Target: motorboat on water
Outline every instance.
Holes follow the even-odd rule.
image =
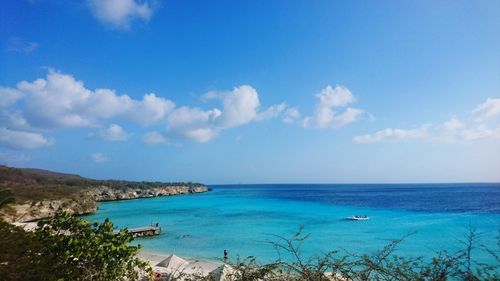
[[[346,217],[346,220],[361,221],[365,220],[369,220],[369,217],[365,215],[363,216],[359,216],[355,215],[355,216]]]

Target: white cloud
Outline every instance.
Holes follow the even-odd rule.
[[[106,162],[110,159],[107,156],[101,153],[94,153],[92,154],[91,155],[91,159],[96,163],[101,163]]]
[[[223,109],[220,118],[218,119],[220,127],[227,128],[234,127],[251,122],[257,117],[257,110],[260,105],[259,97],[256,91],[253,87],[244,84],[243,86],[237,87],[232,91],[224,95],[223,100]]]
[[[20,111],[16,111],[0,110],[0,126],[2,126],[15,130],[29,130],[31,129],[28,123]]]
[[[451,119],[445,122],[439,126],[440,130],[446,133],[453,132],[464,128],[465,126],[466,125],[462,122],[456,117],[452,117]]]
[[[149,132],[143,135],[142,140],[145,144],[152,145],[166,143],[167,141],[165,137],[161,134],[155,131],[151,131],[153,132]]]
[[[294,124],[295,123],[301,118],[301,114],[297,107],[291,107],[287,108],[282,119],[284,123],[290,124]]]
[[[358,118],[364,111],[360,109],[349,107],[340,113],[337,108],[345,106],[356,101],[350,90],[342,86],[337,86],[333,88],[329,85],[315,95],[318,100],[314,112],[313,116],[308,116],[303,119],[302,124],[305,127],[330,128],[336,128],[344,126],[357,120]]]
[[[364,135],[356,136],[353,139],[354,142],[367,144],[372,143],[384,141],[399,141],[409,139],[422,139],[426,138],[428,134],[427,130],[429,125],[424,125],[418,128],[409,130],[388,128],[383,130],[378,131],[372,134],[368,134]]]
[[[133,105],[133,110],[130,111],[130,118],[134,121],[144,126],[152,125],[153,124],[164,120],[167,115],[174,109],[175,105],[172,101],[166,99],[161,97],[157,97],[154,93],[150,93],[145,95],[141,101],[134,101]]]
[[[17,89],[24,94],[25,100],[24,115],[30,125],[39,128],[57,128],[64,127],[68,128],[75,127],[95,126],[100,119],[114,117],[130,108],[131,100],[128,96],[117,96],[113,90],[105,89],[99,89],[92,91],[84,87],[83,82],[75,80],[72,76],[49,70],[46,79],[41,78],[31,82],[23,81],[17,84]]]
[[[204,111],[198,108],[180,107],[172,112],[169,116],[167,122],[168,126],[167,131],[174,136],[177,137],[187,138],[199,142],[208,142],[217,135],[218,131],[214,125],[215,120],[220,117],[222,113],[219,109],[215,109]]]
[[[146,1],[128,0],[87,0],[90,8],[95,17],[103,23],[114,28],[123,29],[129,29],[131,22],[135,20],[140,20],[144,22],[148,22],[154,12],[153,1],[145,0]]]
[[[481,125],[474,127],[466,127],[466,125],[455,118],[453,118],[437,126],[424,125],[418,128],[409,130],[403,129],[393,129],[389,128],[381,130],[371,134],[356,136],[352,140],[357,143],[367,144],[386,141],[398,141],[414,139],[415,140],[423,140],[441,143],[449,143],[475,141],[485,139],[500,139],[500,126],[494,128],[490,128],[485,125]]]
[[[257,91],[252,87],[248,85],[242,85],[229,92],[210,92],[204,95],[202,99],[214,99],[222,101],[222,110],[215,108],[211,110],[203,110],[199,108],[181,107],[174,110],[169,116],[167,120],[167,132],[174,137],[180,137],[190,139],[201,143],[210,141],[214,138],[223,130],[240,126],[251,122],[260,121],[276,117],[287,107],[285,103],[274,105],[260,112],[260,103]]]
[[[474,117],[476,122],[481,122],[500,114],[500,98],[488,98],[487,100],[476,107],[472,112],[473,117]]]
[[[5,107],[9,106],[19,100],[23,97],[22,93],[16,89],[8,88],[4,87],[0,87],[0,107]]]
[[[31,132],[11,130],[4,127],[0,127],[0,145],[6,147],[16,149],[32,149],[44,147],[52,145],[55,141],[45,138],[42,134]]]
[[[209,91],[201,96],[200,99],[201,101],[206,102],[213,100],[219,99],[223,98],[223,94],[219,92],[213,91]]]
[[[485,125],[480,125],[475,128],[469,129],[465,129],[461,131],[459,137],[456,141],[473,141],[485,139],[500,139],[500,126],[491,129]]]
[[[144,95],[142,99],[134,99],[126,95],[119,95],[113,89],[100,88],[93,90],[86,87],[82,81],[76,80],[73,76],[49,69],[46,77],[37,79],[31,82],[25,81],[19,82],[15,88],[1,88],[0,92],[5,93],[0,101],[5,105],[0,112],[0,126],[6,127],[18,130],[37,131],[43,131],[69,128],[96,127],[101,127],[117,120],[128,120],[143,126],[150,126],[160,124],[166,124],[167,134],[173,137],[189,139],[199,142],[208,142],[218,135],[223,130],[240,126],[248,123],[274,118],[281,114],[287,107],[286,103],[277,104],[261,110],[259,98],[256,90],[248,85],[239,86],[228,92],[214,92],[210,94],[211,98],[221,102],[222,108],[214,108],[210,110],[184,106],[176,108],[174,102],[151,93]],[[128,135],[122,127],[111,123],[108,128],[96,134],[104,139],[114,141],[127,139]]]
[[[334,89],[329,85],[326,87],[319,92],[316,96],[320,101],[320,106],[325,107],[335,107],[344,106],[348,104],[353,103],[355,99],[350,90],[342,86],[337,85]]]
[[[122,127],[116,124],[112,124],[107,128],[105,129],[100,131],[100,135],[104,140],[113,141],[125,141],[128,139],[129,135],[124,131]]]
[[[206,127],[204,128],[197,128],[185,130],[183,132],[183,136],[186,138],[193,140],[197,142],[204,143],[208,142],[217,136],[218,132],[220,132],[213,128]]]
[[[275,118],[280,115],[283,111],[285,111],[288,107],[286,103],[282,103],[280,104],[279,104],[271,106],[264,111],[258,113],[255,119],[256,121],[266,120],[270,119]]]
[[[104,120],[121,117],[133,121],[142,125],[147,126],[163,121],[175,105],[172,101],[159,97],[152,93],[144,95],[143,100],[135,100],[126,95],[118,95],[113,89],[99,89],[93,90],[87,89],[82,81],[76,80],[73,76],[55,71],[50,69],[45,79],[41,78],[31,82],[23,81],[17,84],[17,88],[2,88],[1,93],[7,93],[5,97],[10,96],[14,98],[4,98],[3,94],[1,99],[6,104],[11,104],[22,97],[25,103],[22,113],[17,117],[21,117],[34,128],[49,129],[98,126]]]
[[[490,98],[476,107],[472,112],[472,116],[475,122],[471,120],[468,122],[461,120],[455,116],[448,120],[440,124],[434,126],[424,125],[416,129],[409,130],[401,129],[386,129],[370,134],[355,136],[352,140],[357,143],[374,143],[389,140],[418,139],[441,143],[446,143],[465,142],[481,140],[500,140],[500,124],[497,124],[492,127],[483,122],[500,113],[500,99],[496,99]]]
[[[437,126],[436,130],[437,138],[444,142],[453,142],[458,138],[460,137],[461,131],[467,126],[456,117],[452,117],[451,119]]]

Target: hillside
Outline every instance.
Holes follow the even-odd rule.
[[[186,183],[142,182],[115,180],[97,180],[82,177],[78,175],[61,173],[38,169],[26,169],[0,166],[0,190],[9,189],[13,195],[15,201],[0,211],[6,219],[12,221],[29,221],[52,216],[59,208],[77,214],[81,214],[93,212],[97,209],[97,202],[102,201],[131,199],[140,198],[195,193],[209,191],[205,185],[198,183]]]

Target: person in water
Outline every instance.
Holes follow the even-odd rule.
[[[228,257],[228,253],[225,249],[224,251],[224,261],[227,261]]]

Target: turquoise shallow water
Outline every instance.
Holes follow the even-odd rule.
[[[471,196],[464,198],[455,194],[474,187],[447,188],[435,187],[432,189],[448,199],[433,198],[435,202],[420,198],[417,193],[422,191],[414,186],[409,189],[386,191],[392,187],[377,186],[361,190],[357,187],[315,186],[309,187],[268,186],[213,186],[213,191],[201,194],[110,202],[101,203],[98,212],[86,217],[89,221],[101,221],[109,217],[118,228],[130,228],[148,225],[152,222],[159,222],[164,229],[160,237],[137,239],[147,252],[174,253],[181,256],[208,259],[220,259],[225,248],[233,259],[238,254],[243,257],[253,255],[265,262],[278,258],[273,247],[266,242],[275,239],[273,235],[291,236],[300,226],[304,226],[304,231],[312,236],[302,244],[304,256],[336,249],[345,249],[351,252],[366,253],[378,250],[391,241],[411,232],[416,232],[401,244],[397,254],[430,257],[438,250],[456,251],[460,246],[460,241],[471,226],[482,232],[480,242],[495,249],[500,227],[500,218],[498,197],[500,189],[498,185],[490,186],[478,197]],[[412,191],[420,202],[393,206],[401,196],[412,196]],[[466,203],[460,208],[440,207],[454,196]],[[371,220],[360,222],[347,221],[343,219],[354,214],[368,215]],[[351,194],[356,187],[359,200],[345,200],[346,196],[335,194],[346,190]],[[479,261],[494,262],[486,254],[477,251],[476,256]],[[477,204],[471,204],[471,200],[478,200]],[[411,206],[406,211],[404,205]]]

